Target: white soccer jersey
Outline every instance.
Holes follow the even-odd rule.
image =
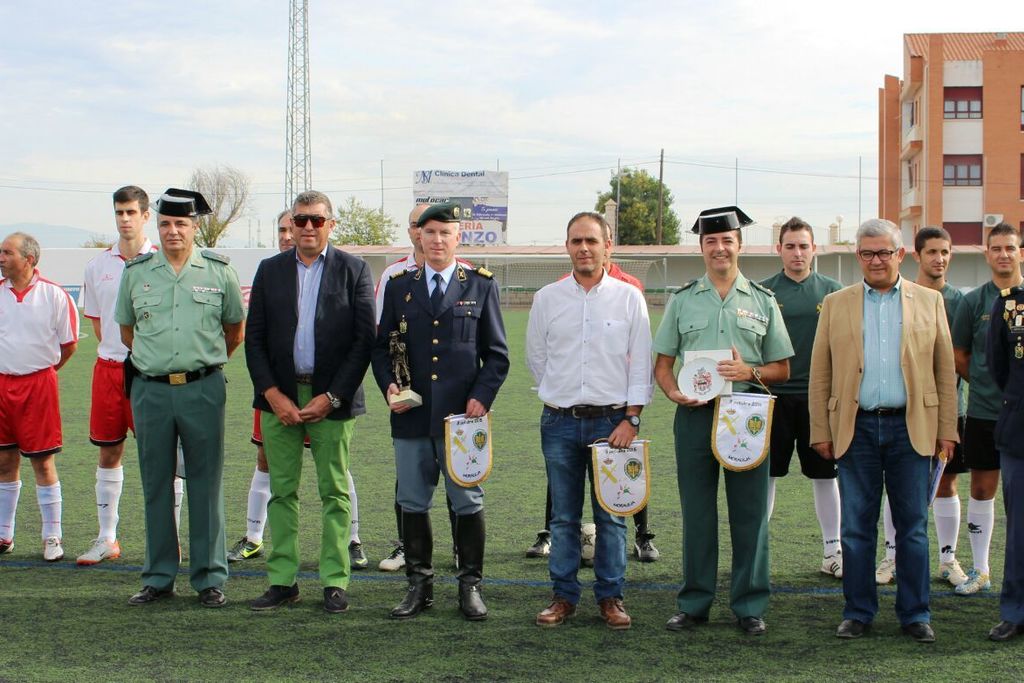
[[[86,318],[99,320],[102,338],[98,347],[97,355],[104,359],[123,362],[129,350],[121,343],[119,326],[113,317],[120,283],[126,260],[121,254],[116,244],[93,258],[86,266],[81,294],[83,314]],[[147,238],[139,253],[149,253],[157,250]]]
[[[60,359],[60,347],[78,341],[79,322],[78,311],[70,295],[60,286],[42,278],[37,269],[28,287],[22,291],[15,291],[8,279],[0,280],[0,373],[14,375],[25,375],[56,365]]]

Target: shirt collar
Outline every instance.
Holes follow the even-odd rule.
[[[454,261],[447,267],[441,271],[437,271],[431,267],[428,263],[424,262],[425,273],[428,281],[433,279],[434,274],[440,272],[443,282],[447,284],[451,281],[452,276],[458,264],[456,260],[452,260]]]
[[[137,255],[149,253],[155,250],[149,238],[146,238],[143,243]],[[119,251],[119,242],[115,242],[110,249],[111,255],[114,256],[124,258],[123,254]]]
[[[317,257],[317,261],[326,259],[326,254],[330,246],[329,242],[320,253]],[[296,261],[301,265],[305,265],[302,261],[299,255],[297,247],[293,249]]]
[[[750,287],[748,279],[740,272],[737,272],[737,275],[731,288],[746,294],[750,294]],[[709,275],[706,272],[698,281],[696,287],[698,291],[708,290],[718,292],[710,279]]]
[[[898,275],[897,280],[890,290],[883,294],[876,289],[872,287],[864,280],[861,281],[864,288],[865,294],[869,294],[873,293],[878,296],[884,296],[888,294],[897,294],[901,292],[902,279],[902,275]]]

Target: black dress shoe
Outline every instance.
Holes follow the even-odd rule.
[[[991,629],[988,636],[991,641],[1002,642],[1007,641],[1021,634],[1024,634],[1024,625],[1012,623],[1004,620]]]
[[[168,589],[158,589],[151,586],[144,586],[141,590],[129,598],[128,603],[135,606],[139,605],[148,604],[166,598],[172,597],[175,593],[173,586]]]
[[[763,619],[759,617],[747,616],[739,619],[738,622],[739,628],[747,635],[763,635],[766,631],[766,625]]]
[[[474,621],[478,621],[486,619],[488,612],[487,608],[482,598],[480,585],[460,582],[459,589],[459,609],[467,620]]]
[[[323,606],[325,610],[330,613],[342,613],[347,611],[349,607],[346,591],[339,587],[326,587],[323,591]]]
[[[390,617],[396,619],[407,619],[414,618],[424,610],[433,606],[433,588],[432,584],[410,584],[406,594],[401,603],[390,612]]]
[[[929,623],[921,622],[915,622],[902,626],[901,630],[907,635],[917,642],[922,643],[931,643],[935,642],[935,635],[933,630]]]
[[[843,639],[853,639],[860,638],[868,628],[869,624],[853,619],[844,619],[839,625],[836,631],[836,637]]]
[[[699,626],[707,623],[708,619],[705,617],[699,617],[683,612],[679,612],[668,620],[665,627],[667,630],[674,631],[692,630]]]
[[[226,603],[226,596],[220,588],[216,587],[208,587],[199,592],[199,601],[201,606],[209,608],[216,608],[223,607]]]
[[[298,602],[300,598],[299,591],[297,584],[291,586],[275,585],[271,585],[265,593],[255,600],[250,603],[250,608],[254,611],[264,611],[273,609],[283,605]]]

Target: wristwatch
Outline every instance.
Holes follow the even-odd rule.
[[[329,401],[332,408],[337,409],[342,406],[342,401],[337,397],[328,391],[325,395]]]
[[[641,418],[637,415],[627,415],[626,420],[638,431],[641,423]]]

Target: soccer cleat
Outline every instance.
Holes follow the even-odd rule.
[[[392,572],[402,570],[405,566],[405,554],[403,544],[398,544],[393,550],[390,555],[379,562],[378,567],[380,571]]]
[[[959,595],[970,595],[991,589],[990,575],[988,573],[982,574],[976,569],[971,569],[967,575],[967,580],[963,583],[955,587],[954,592]]]
[[[87,552],[77,558],[77,564],[80,566],[91,566],[99,563],[107,559],[116,559],[120,557],[121,553],[121,549],[117,540],[112,541],[104,539],[96,538]]]
[[[891,583],[895,577],[896,573],[896,560],[887,558],[878,564],[875,574],[876,585],[885,585]]]
[[[262,541],[255,543],[249,541],[246,537],[242,537],[232,548],[227,555],[228,562],[236,562],[248,559],[262,555],[264,549],[264,545]]]
[[[362,544],[354,541],[349,544],[348,550],[350,559],[350,565],[353,570],[362,570],[368,568],[368,559],[363,551]]]
[[[638,534],[634,546],[634,554],[637,560],[643,563],[648,563],[657,561],[660,557],[660,551],[654,546],[652,541],[654,534],[646,533],[648,534]]]
[[[824,557],[820,569],[821,573],[832,576],[836,578],[841,579],[843,575],[843,571],[842,556],[840,552],[835,554]]]
[[[526,557],[531,558],[549,557],[551,544],[550,539],[550,533],[546,531],[542,531],[537,534],[536,540],[526,551]]]
[[[596,525],[592,523],[582,524],[580,539],[581,549],[581,565],[593,568],[596,545]]]
[[[13,539],[0,539],[0,554],[5,554],[13,552]]]
[[[968,575],[962,569],[958,561],[955,558],[948,562],[941,562],[939,566],[939,573],[941,578],[948,581],[952,586],[957,587],[964,583],[968,580]]]
[[[61,539],[55,536],[51,536],[44,539],[43,559],[48,562],[55,562],[61,560],[64,556],[64,551]]]

